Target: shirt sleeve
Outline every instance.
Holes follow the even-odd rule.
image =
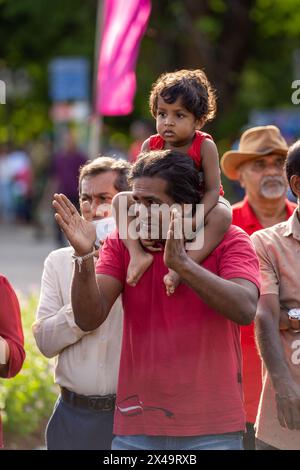
[[[126,250],[122,240],[120,240],[118,235],[115,230],[105,241],[100,254],[98,260],[96,267],[96,274],[103,274],[111,276],[117,279],[123,284],[125,283],[126,275],[125,259],[126,257]]]
[[[219,257],[219,276],[228,280],[230,279],[237,278],[245,279],[251,282],[257,286],[258,290],[260,290],[260,281],[259,262],[253,245],[249,236],[239,228],[235,227],[230,229],[232,234],[228,236],[223,245],[223,252]]]
[[[33,333],[38,347],[45,356],[50,358],[56,356],[65,348],[79,341],[85,335],[89,333],[83,331],[76,325],[72,308],[70,303],[64,305],[61,289],[71,289],[71,278],[69,285],[63,286],[60,284],[55,267],[55,261],[50,253],[44,264],[44,269],[42,277],[41,290],[38,308],[35,322],[32,327]]]
[[[5,277],[0,276],[0,335],[5,339],[8,344],[10,352],[8,367],[8,373],[7,378],[14,377],[20,370],[23,364],[25,358],[24,343],[24,339],[21,321],[20,306],[16,295],[10,284]]]
[[[279,295],[279,281],[273,264],[268,252],[267,248],[264,244],[263,235],[258,232],[252,235],[251,239],[254,244],[259,261],[261,278],[261,295],[274,294]]]

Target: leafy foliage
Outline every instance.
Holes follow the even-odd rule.
[[[297,78],[293,69],[293,53],[299,47],[300,31],[300,0],[201,0],[152,0],[152,11],[148,28],[142,43],[137,66],[137,90],[134,113],[130,116],[104,118],[108,128],[127,133],[132,119],[150,117],[148,107],[148,97],[152,83],[160,73],[181,68],[204,68],[219,94],[217,117],[208,130],[212,132],[217,140],[227,139],[226,147],[235,139],[241,127],[247,123],[249,112],[253,107],[270,108],[274,107],[291,106],[291,82]],[[10,100],[6,106],[0,106],[0,140],[10,137],[21,142],[31,139],[52,127],[47,113],[49,107],[47,73],[49,60],[59,55],[82,55],[88,58],[93,66],[97,0],[39,0],[0,0],[0,55],[2,63],[11,69],[26,68],[32,82],[32,90],[26,99]]]
[[[32,433],[37,429],[44,418],[50,417],[57,393],[53,384],[53,374],[48,359],[44,358],[38,350],[33,336],[31,330],[31,326],[34,320],[35,311],[37,306],[37,300],[36,296],[32,296],[22,302],[22,319],[24,331],[25,341],[26,358],[21,372],[14,378],[0,381],[0,404],[1,412],[4,428],[4,432],[8,431],[15,434],[24,435]]]
[[[57,56],[85,56],[93,62],[94,47],[96,0],[54,0],[50,1],[44,0],[37,1],[33,0],[1,0],[0,7],[1,28],[0,33],[0,66],[8,68],[12,70],[23,69],[27,72],[31,83],[31,90],[26,96],[17,98],[7,95],[7,104],[0,107],[0,141],[8,139],[21,144],[38,136],[43,132],[51,132],[51,122],[49,118],[48,75],[48,66],[50,61]]]

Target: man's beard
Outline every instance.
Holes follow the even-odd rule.
[[[286,192],[287,187],[286,184],[285,178],[282,176],[266,176],[262,178],[260,185],[260,191],[262,196],[267,199],[276,199],[282,197]]]

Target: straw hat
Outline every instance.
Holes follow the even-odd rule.
[[[239,179],[238,168],[245,163],[270,154],[287,156],[288,145],[277,127],[273,125],[269,125],[265,126],[254,127],[247,130],[242,134],[239,145],[239,149],[236,151],[229,151],[224,154],[221,159],[221,167],[224,174],[230,179],[235,180]]]

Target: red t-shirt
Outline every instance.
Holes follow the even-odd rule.
[[[161,252],[153,253],[153,263],[140,280],[136,287],[130,287],[125,281],[129,258],[129,254],[121,240],[113,234],[106,241],[96,268],[97,273],[113,276],[123,284],[124,328],[115,417],[114,433],[118,435],[155,435],[184,436],[217,434],[244,430],[245,418],[243,405],[241,374],[240,330],[239,325],[227,319],[207,306],[194,291],[182,283],[171,297],[166,296],[163,277],[167,272]],[[258,260],[249,237],[238,228],[232,226],[220,244],[203,263],[203,267],[225,279],[244,278],[258,286],[259,272]]]
[[[196,166],[200,171],[202,170],[201,147],[204,140],[208,139],[213,140],[212,135],[196,130],[194,138],[187,152],[187,155],[190,156],[196,165]],[[165,141],[159,134],[156,134],[149,137],[149,146],[150,150],[160,150],[164,149]],[[220,195],[224,197],[224,192],[222,184],[220,186]]]
[[[10,352],[8,378],[15,376],[21,368],[25,357],[25,352],[23,348],[24,344],[24,339],[22,329],[19,304],[15,293],[8,281],[4,276],[0,275],[0,334],[7,342],[9,346]],[[0,447],[3,447],[1,416],[0,417]]]
[[[254,322],[249,325],[241,327],[241,340],[243,356],[243,374],[244,388],[245,406],[247,418],[247,422],[253,423],[255,422],[262,386],[261,364],[261,360],[258,354],[255,341],[254,328]],[[242,228],[249,235],[263,228],[260,223],[248,202],[248,198],[246,196],[243,200],[237,203],[232,206],[232,223]],[[286,200],[286,220],[290,217],[294,211],[296,204]]]

